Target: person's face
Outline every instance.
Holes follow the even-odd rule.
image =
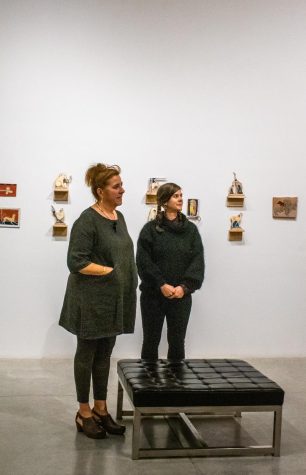
[[[166,204],[167,210],[168,211],[177,212],[182,210],[183,202],[183,197],[182,190],[179,190],[173,194]]]
[[[116,175],[109,179],[107,185],[102,189],[98,188],[98,193],[101,198],[103,203],[109,206],[114,208],[122,204],[122,197],[125,190],[124,190],[120,175]]]

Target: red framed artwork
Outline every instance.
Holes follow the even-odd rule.
[[[17,189],[17,184],[8,184],[0,183],[0,197],[16,197]]]
[[[0,227],[20,228],[20,209],[14,208],[0,208]]]

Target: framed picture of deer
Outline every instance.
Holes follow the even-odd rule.
[[[20,209],[16,208],[0,208],[0,227],[19,228],[20,226]]]

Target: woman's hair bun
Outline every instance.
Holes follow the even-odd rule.
[[[91,187],[92,192],[96,199],[98,199],[97,191],[96,193],[97,188],[104,188],[110,178],[121,173],[121,168],[117,165],[112,165],[110,166],[102,163],[98,163],[89,167],[85,175],[85,182],[87,186]]]

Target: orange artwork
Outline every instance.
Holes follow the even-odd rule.
[[[0,227],[20,228],[20,209],[8,208],[0,208]]]
[[[17,185],[15,184],[6,184],[0,183],[0,196],[3,197],[16,197],[17,187]]]

